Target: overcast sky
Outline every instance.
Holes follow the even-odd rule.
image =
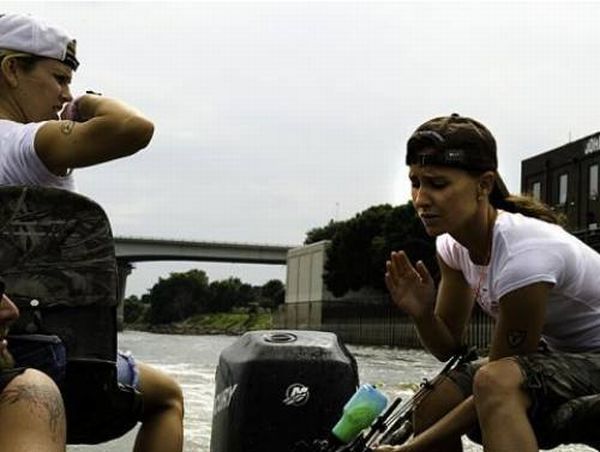
[[[434,116],[455,112],[478,119],[490,128],[498,141],[500,171],[511,192],[520,191],[520,160],[600,130],[600,4],[571,2],[502,2],[298,3],[20,2],[2,1],[2,11],[32,13],[62,26],[77,38],[80,67],[71,86],[77,95],[89,88],[135,105],[155,122],[156,133],[149,147],[133,157],[76,172],[79,191],[99,202],[109,214],[115,235],[299,245],[308,230],[334,219],[345,219],[370,206],[383,203],[402,204],[409,199],[409,185],[403,159],[406,139],[417,125]],[[232,275],[255,285],[274,277],[285,279],[284,267],[170,262],[138,264],[128,281],[128,293],[143,294],[161,275],[193,268],[204,268],[212,281]]]

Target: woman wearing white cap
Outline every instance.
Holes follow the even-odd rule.
[[[73,99],[69,87],[73,73],[79,65],[76,55],[75,40],[62,30],[30,16],[15,14],[0,15],[0,185],[35,185],[74,190],[72,170],[128,156],[147,146],[153,134],[153,124],[135,109],[117,100],[89,93]],[[130,355],[118,354],[119,381],[139,388],[144,402],[144,414],[135,447],[135,451],[180,452],[183,446],[183,396],[178,383],[162,372],[141,363],[135,363]]]
[[[594,440],[594,432],[569,430],[555,415],[562,407],[600,392],[600,254],[560,227],[557,215],[546,206],[529,198],[509,195],[497,172],[496,142],[489,130],[475,119],[454,115],[432,119],[419,126],[408,141],[406,158],[412,189],[412,200],[428,234],[435,237],[441,280],[437,287],[422,261],[413,265],[404,252],[393,252],[387,264],[386,282],[394,303],[413,319],[423,345],[440,360],[446,360],[462,348],[475,303],[496,321],[487,361],[476,361],[455,369],[418,404],[414,420],[416,435],[412,442],[399,446],[379,446],[377,452],[457,452],[462,450],[461,435],[466,433],[483,444],[486,452],[531,452],[566,441]]]

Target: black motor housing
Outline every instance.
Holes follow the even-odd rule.
[[[358,385],[358,373],[355,359],[335,334],[326,332],[289,330],[285,331],[258,331],[246,333],[221,353],[216,373],[216,383],[210,452],[288,452],[299,441],[309,442],[317,438],[325,438],[339,419],[344,405],[354,393]]]

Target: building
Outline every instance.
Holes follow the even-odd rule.
[[[596,234],[600,221],[599,177],[600,155],[600,132],[593,134],[522,161],[521,170],[521,191],[531,195],[567,216],[567,229],[585,238]]]
[[[288,251],[286,268],[287,272],[286,277],[286,286],[285,303],[296,303],[332,300],[334,297],[326,288],[323,279],[324,266],[326,261],[326,251],[329,241],[322,241],[311,244],[295,248]]]
[[[329,241],[322,241],[289,250],[287,254],[287,271],[286,280],[285,303],[279,308],[274,320],[275,326],[281,328],[304,329],[320,329],[322,324],[322,302],[333,299],[333,295],[327,290],[323,280],[324,265],[326,260],[326,248]]]

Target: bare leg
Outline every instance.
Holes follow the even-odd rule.
[[[63,402],[59,390],[49,377],[40,372],[29,369],[12,380],[0,395],[0,450],[4,452],[65,452],[66,424]]]
[[[445,378],[436,385],[435,390],[422,400],[416,408],[415,415],[413,420],[415,427],[415,437],[406,444],[399,446],[391,446],[383,445],[376,448],[376,452],[463,452],[461,436],[476,422],[475,410],[472,398],[465,400],[463,394],[452,380]]]
[[[137,436],[133,452],[181,452],[183,448],[183,416],[184,410],[182,390],[176,381],[162,372],[142,363],[138,363],[140,375],[140,390],[144,404],[144,412],[141,426]]]
[[[432,435],[428,434],[421,438],[421,434],[425,432],[434,424],[461,403],[464,399],[463,394],[452,380],[446,378],[436,385],[435,390],[424,399],[418,406],[415,412],[414,420],[415,438],[410,444],[408,449],[415,452],[421,450],[431,452],[441,451],[442,452],[463,452],[462,443],[461,439],[462,431],[456,435],[450,436],[446,436],[440,441],[436,441],[436,434]]]
[[[539,450],[534,432],[527,416],[527,410],[531,403],[529,397],[521,388],[523,379],[519,365],[512,359],[502,359],[488,364],[480,369],[477,373],[474,380],[474,394],[477,411],[483,435],[484,451],[489,452],[535,452]]]

